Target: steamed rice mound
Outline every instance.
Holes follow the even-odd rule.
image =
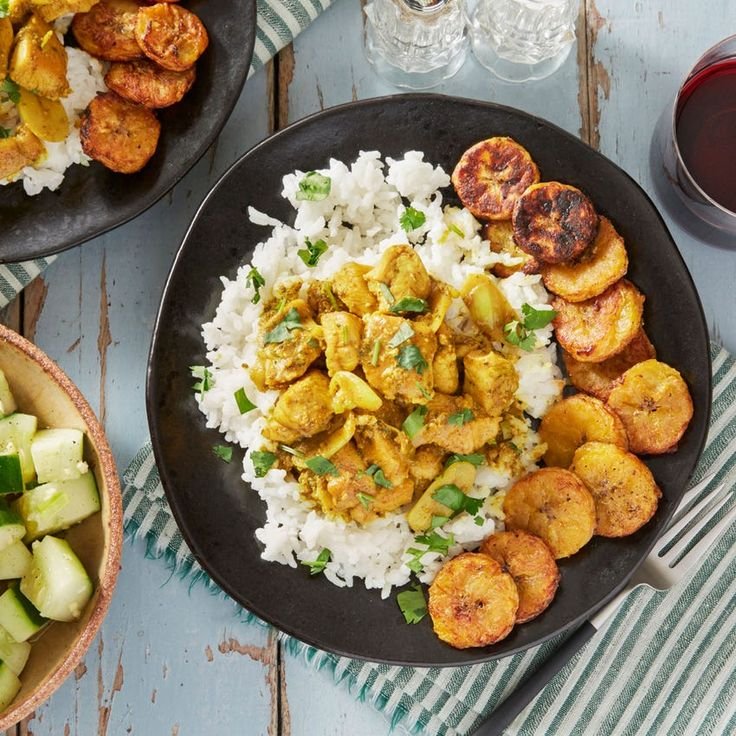
[[[255,534],[263,546],[262,558],[294,567],[301,561],[313,561],[325,547],[332,553],[323,573],[337,586],[351,586],[357,577],[386,597],[392,588],[409,582],[408,549],[416,544],[403,512],[392,512],[364,526],[322,515],[315,505],[303,498],[298,482],[276,466],[257,479],[249,454],[268,445],[261,433],[280,392],[256,390],[247,370],[255,364],[260,337],[257,326],[264,304],[271,298],[274,285],[290,276],[305,281],[328,278],[349,261],[374,266],[389,246],[409,242],[415,248],[430,275],[459,289],[470,274],[484,272],[495,263],[509,261],[508,255],[494,253],[480,235],[480,225],[466,209],[443,205],[442,189],[450,185],[448,174],[424,160],[422,152],[410,151],[401,159],[382,161],[378,152],[362,152],[351,165],[331,159],[329,167],[318,172],[331,179],[330,195],[320,201],[299,201],[296,196],[305,173],[298,171],[283,177],[283,195],[297,212],[292,226],[249,208],[250,220],[268,229],[265,240],[256,245],[250,262],[242,264],[233,280],[222,277],[223,291],[214,319],[202,327],[213,387],[196,397],[210,427],[220,429],[226,440],[247,449],[242,477],[267,504],[266,523]],[[492,465],[479,466],[471,496],[486,499],[475,519],[463,513],[442,526],[442,533],[455,536],[447,557],[431,551],[422,556],[421,582],[430,582],[444,560],[476,545],[496,529],[504,492],[516,478],[534,468],[544,448],[532,427],[531,417],[540,417],[561,394],[562,386],[550,325],[537,331],[537,348],[528,353],[500,343],[497,348],[514,356],[520,384],[515,396],[526,415],[512,426],[509,444],[500,444]],[[517,273],[497,283],[511,305],[517,312],[524,303],[541,310],[549,303],[540,276]],[[296,254],[306,241],[324,240],[330,246],[312,269]],[[445,319],[457,331],[469,331],[469,314],[461,299],[455,299]],[[408,206],[425,213],[425,223],[408,233],[403,230],[399,219]],[[255,267],[265,280],[258,303],[253,304],[254,292],[246,277]],[[241,415],[233,395],[241,387],[257,408]]]

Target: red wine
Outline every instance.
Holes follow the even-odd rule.
[[[727,209],[736,212],[736,59],[728,59],[704,68],[685,84],[678,100],[676,123],[677,140],[684,163],[695,181],[711,198]]]

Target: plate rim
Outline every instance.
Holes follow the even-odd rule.
[[[164,310],[170,299],[173,277],[186,249],[189,238],[199,219],[211,199],[248,157],[273,144],[285,135],[348,109],[359,109],[387,103],[446,101],[507,112],[530,120],[584,146],[598,158],[616,167],[645,200],[672,245],[671,255],[676,256],[695,297],[699,328],[709,346],[710,338],[702,302],[689,269],[659,209],[646,191],[625,169],[578,137],[549,121],[520,109],[488,101],[429,92],[377,96],[344,103],[315,112],[288,125],[250,148],[227,169],[207,193],[196,210],[178,248],[165,282],[153,328],[147,364],[145,401],[153,452],[161,483],[176,523],[193,556],[215,583],[230,597],[249,612],[300,642],[317,649],[355,660],[416,668],[471,666],[513,656],[579,627],[612,599],[624,588],[651,551],[677,508],[672,503],[662,521],[660,532],[643,550],[639,561],[607,595],[565,625],[530,642],[494,655],[493,646],[462,651],[476,651],[483,654],[473,659],[461,659],[419,663],[401,658],[373,657],[332,646],[327,647],[315,637],[296,630],[287,622],[248,603],[218,571],[211,568],[202,555],[183,518],[174,493],[168,486],[167,470],[160,460],[163,456],[162,443],[157,429],[157,413],[154,406],[153,385],[154,362]],[[709,400],[705,412],[703,433],[694,456],[693,467],[681,484],[680,499],[695,471],[701,458],[707,439],[712,407],[712,358],[708,347],[705,358],[709,369],[705,380]]]

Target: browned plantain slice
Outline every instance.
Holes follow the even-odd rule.
[[[101,0],[87,13],[79,13],[75,15],[72,24],[72,31],[80,47],[93,56],[110,61],[128,61],[143,57],[143,53],[136,40],[134,32],[139,7],[141,3],[137,0]]]
[[[145,166],[155,152],[160,132],[160,124],[151,110],[127,101],[112,92],[100,93],[92,100],[83,114],[80,135],[83,150],[87,155],[103,164],[108,168],[119,173],[133,173]]]
[[[647,466],[633,454],[612,444],[589,441],[575,452],[573,463],[570,470],[579,476],[593,496],[596,512],[596,534],[606,537],[619,537],[632,534],[646,524],[654,515],[662,494]]]
[[[158,4],[140,9],[135,27],[135,38],[146,56],[164,68],[174,71],[184,71],[193,65],[206,49],[208,45],[208,34],[200,19],[193,13],[178,5],[158,3]]]
[[[454,170],[452,176],[452,183],[463,205],[476,217],[492,220],[506,220],[510,218],[515,204],[520,195],[531,185],[539,181],[539,171],[527,150],[508,137],[495,137],[477,143],[464,152]]]
[[[581,362],[576,360],[566,352],[562,351],[563,360],[571,383],[579,390],[606,401],[616,381],[626,370],[640,362],[656,357],[656,351],[642,328],[630,343],[619,353],[610,358],[599,363]]]
[[[579,261],[567,264],[556,264],[543,266],[542,272],[544,283],[547,289],[571,302],[578,302],[597,296],[625,275],[628,267],[628,259],[624,241],[607,218],[601,216],[598,234],[592,246]]]
[[[180,101],[189,90],[195,81],[196,72],[194,66],[182,72],[177,72],[163,69],[146,58],[132,61],[112,63],[104,79],[108,88],[127,100],[155,109],[167,107]]]
[[[589,198],[575,187],[557,182],[544,182],[529,187],[516,202],[512,218],[515,241],[520,248],[541,262],[555,264],[579,258],[593,242],[598,231],[599,219]]]
[[[515,483],[505,497],[503,507],[507,529],[522,529],[538,536],[548,545],[556,559],[568,557],[583,547],[593,536],[596,519],[593,497],[580,479],[570,471],[559,468],[543,468],[525,476]]]
[[[513,238],[513,226],[509,220],[484,223],[481,230],[482,238],[489,241],[491,251],[498,253],[504,253],[509,256],[520,260],[516,265],[508,265],[501,263],[494,264],[491,268],[492,273],[501,278],[505,278],[518,271],[526,273],[537,273],[540,268],[539,262],[517,246]]]
[[[506,637],[513,628],[519,603],[519,595],[512,576],[502,570],[498,562],[485,554],[475,553],[462,553],[449,561],[439,571],[429,589],[428,609],[433,623],[434,630],[438,637],[452,646],[460,649],[490,645]]]
[[[551,551],[544,541],[538,537],[521,530],[497,532],[485,539],[480,548],[481,553],[489,555],[499,563],[504,571],[510,573],[517,586],[519,594],[519,606],[516,616],[516,623],[524,623],[536,617],[546,609],[552,601],[559,585],[560,575],[557,565]]]
[[[608,405],[618,414],[626,429],[629,440],[629,449],[636,454],[660,454],[673,451],[686,429],[693,415],[693,404],[687,385],[678,371],[663,362],[651,359],[637,364],[625,372],[611,391],[608,400]]]
[[[569,302],[559,297],[553,299],[552,306],[558,313],[554,321],[556,337],[561,347],[577,360],[583,362],[601,362],[620,352],[634,339],[641,329],[643,306],[646,297],[629,281],[622,279],[601,294],[585,301],[575,303]]]
[[[543,458],[547,465],[568,468],[577,448],[589,441],[596,441],[612,443],[626,449],[628,445],[625,428],[618,416],[599,399],[583,394],[577,394],[561,400],[554,404],[543,417],[538,431],[543,442],[547,443],[547,450]]]

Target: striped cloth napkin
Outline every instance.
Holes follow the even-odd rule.
[[[511,725],[507,733],[541,736],[588,734],[660,734],[736,734],[736,525],[717,544],[691,577],[665,594],[642,588],[635,589],[608,623]],[[517,684],[555,650],[561,637],[525,652],[488,664],[454,668],[413,669],[361,662],[323,652],[283,635],[288,650],[344,684],[359,698],[368,701],[387,715],[393,727],[401,723],[412,733],[442,736],[460,736],[469,732],[514,690]],[[149,555],[163,559],[183,577],[218,589],[191,555],[171,515],[149,445],[142,449],[124,474],[125,530],[146,539]],[[712,345],[714,391],[710,434],[692,483],[713,474],[705,495],[724,482],[733,489],[736,479],[736,361],[722,348]],[[247,620],[259,622],[252,614],[242,611]]]

